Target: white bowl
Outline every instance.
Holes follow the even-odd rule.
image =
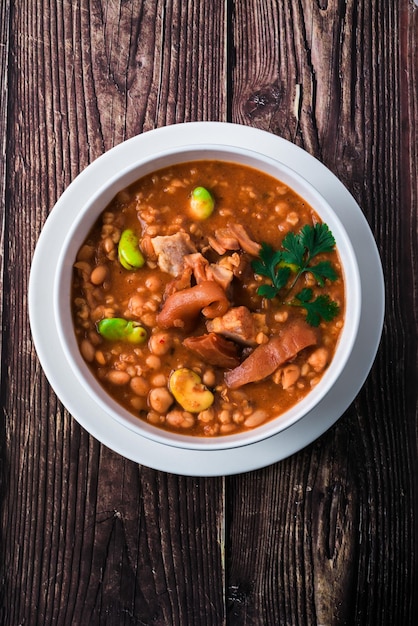
[[[145,158],[139,158],[112,178],[104,181],[100,188],[81,209],[66,238],[59,258],[54,285],[54,308],[59,340],[69,364],[79,382],[94,401],[110,416],[126,427],[126,437],[130,436],[130,430],[157,442],[176,447],[197,450],[218,450],[243,446],[271,437],[286,429],[311,412],[328,393],[340,376],[351,354],[358,331],[361,309],[361,289],[359,271],[355,254],[348,236],[341,222],[331,207],[317,190],[301,176],[281,162],[256,152],[242,148],[223,145],[188,145]],[[196,437],[165,431],[143,421],[136,417],[111,398],[95,378],[81,356],[74,332],[70,301],[73,266],[77,252],[98,217],[118,192],[149,173],[177,163],[209,159],[233,162],[253,167],[266,173],[285,183],[308,202],[333,233],[343,269],[346,293],[345,322],[332,361],[318,384],[301,401],[281,415],[250,431],[218,437]]]

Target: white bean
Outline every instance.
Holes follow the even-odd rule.
[[[90,276],[90,280],[92,284],[97,285],[101,285],[106,279],[108,275],[108,268],[104,265],[97,265],[92,271]]]
[[[265,422],[268,416],[267,412],[260,409],[255,411],[251,415],[244,420],[244,426],[248,428],[253,428],[260,425]]]
[[[91,362],[94,360],[95,354],[95,349],[89,340],[85,339],[82,340],[80,347],[80,351],[83,357],[87,362]]]
[[[124,371],[111,369],[107,374],[107,379],[112,383],[119,386],[122,386],[126,384],[130,381],[130,377],[128,373]]]

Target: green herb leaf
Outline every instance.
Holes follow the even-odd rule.
[[[313,292],[312,289],[306,288],[296,295],[294,300],[288,303],[294,306],[302,306],[307,312],[306,322],[317,328],[322,320],[327,321],[331,321],[339,312],[339,308],[336,302],[331,300],[327,294],[318,296],[315,300],[312,300],[313,296]]]
[[[283,261],[296,266],[300,269],[304,264],[305,246],[301,238],[301,234],[296,234],[290,231],[285,237],[282,242],[282,247],[285,251],[282,253]]]
[[[283,239],[282,246],[284,250],[283,257],[285,262],[298,265],[301,268],[307,265],[318,254],[332,251],[335,245],[335,240],[327,225],[322,223],[318,223],[312,226],[310,225],[305,225],[298,234],[291,232]]]
[[[313,266],[309,266],[308,271],[312,273],[318,283],[321,287],[324,286],[325,279],[330,279],[328,280],[334,281],[337,279],[338,275],[331,263],[328,261],[323,261]]]
[[[282,255],[281,251],[275,251],[269,244],[263,243],[261,248],[260,255],[259,255],[269,274],[274,274],[275,268],[277,264],[281,261]]]
[[[306,225],[301,229],[300,234],[301,242],[308,252],[309,259],[313,258],[319,254],[332,251],[335,245],[335,240],[327,225],[323,223],[316,223],[314,226]]]
[[[297,294],[296,299],[301,303],[306,303],[311,301],[313,297],[313,290],[310,288],[304,288]]]
[[[311,262],[318,254],[330,252],[334,249],[335,240],[327,225],[322,223],[318,223],[314,225],[305,225],[297,234],[290,232],[283,239],[281,249],[276,251],[268,244],[262,242],[259,258],[252,261],[252,268],[256,274],[268,278],[271,284],[264,284],[257,288],[257,292],[260,296],[270,299],[274,298],[287,285],[287,294],[290,294],[303,273],[310,272],[320,287],[324,286],[326,280],[335,281],[339,276],[329,260],[322,260],[315,264]],[[314,300],[313,290],[305,287],[288,304],[305,308],[307,312],[307,322],[313,326],[318,326],[321,320],[330,321],[338,314],[339,306],[326,295],[320,295]],[[289,278],[293,274],[290,286],[288,286]]]
[[[257,290],[258,295],[270,299],[274,298],[277,294],[277,289],[272,285],[265,284],[260,286]]]
[[[262,296],[270,299],[276,296],[279,291],[287,284],[291,271],[289,267],[281,267],[282,255],[282,251],[274,251],[272,247],[266,243],[262,243],[259,258],[252,261],[252,268],[256,274],[265,276],[271,280],[272,285],[263,285],[258,288],[257,293]]]

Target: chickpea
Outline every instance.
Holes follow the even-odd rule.
[[[328,362],[329,354],[327,349],[321,347],[315,350],[310,356],[307,361],[312,368],[313,368],[315,372],[319,373],[324,369]]]
[[[245,415],[239,411],[234,411],[232,417],[234,423],[239,425],[243,423],[246,417],[252,414],[252,409],[248,408],[245,411]]]
[[[143,397],[147,396],[150,388],[148,381],[144,377],[140,376],[134,376],[130,382],[130,386],[133,392],[138,396],[143,396]]]
[[[159,373],[154,375],[151,379],[151,385],[154,387],[164,387],[166,386],[168,381],[166,376],[162,373]]]
[[[295,364],[291,364],[283,368],[282,379],[281,381],[283,389],[286,390],[288,389],[296,383],[300,376],[301,371],[299,367]]]
[[[145,282],[145,286],[152,292],[156,292],[160,291],[162,284],[161,280],[158,276],[152,275],[147,278]]]
[[[149,423],[157,425],[158,424],[162,422],[162,416],[158,413],[154,411],[150,411],[147,415],[147,420]]]
[[[174,401],[173,397],[169,391],[164,387],[156,387],[149,392],[148,399],[149,404],[153,410],[161,414],[166,413]]]
[[[287,320],[288,316],[288,312],[286,311],[278,311],[274,316],[275,321],[282,323],[283,323]]]
[[[216,380],[215,374],[213,370],[207,370],[203,373],[202,378],[202,382],[209,387],[214,387]]]
[[[259,332],[256,337],[256,343],[259,345],[267,343],[269,340],[268,336],[264,333],[263,332]]]
[[[236,409],[233,413],[232,417],[232,421],[236,424],[242,423],[244,420],[244,415],[241,411],[237,410]]]
[[[206,424],[203,428],[203,432],[205,436],[214,436],[218,434],[220,430],[220,428],[219,424],[215,423],[209,423],[211,424]]]
[[[296,223],[297,225],[299,221],[299,217],[297,213],[293,211],[287,214],[286,221],[293,226],[296,226]]]
[[[128,310],[134,315],[140,318],[143,312],[145,302],[144,298],[140,295],[138,294],[134,294],[130,299],[128,303]]]
[[[281,368],[278,368],[274,373],[272,377],[273,382],[278,385],[281,382],[283,371]]]
[[[149,347],[152,353],[159,356],[165,354],[169,351],[173,344],[173,336],[166,332],[158,332],[150,336]]]
[[[229,410],[225,409],[221,411],[218,418],[220,423],[223,424],[227,424],[231,422],[231,414]]]
[[[215,415],[214,412],[213,407],[210,407],[210,408],[200,412],[198,415],[198,418],[199,422],[206,423],[210,422],[214,419]]]
[[[148,367],[155,370],[160,368],[161,364],[161,360],[155,355],[150,355],[146,358],[145,362]]]
[[[182,427],[185,417],[183,416],[187,415],[189,416],[192,414],[184,412],[180,410],[176,409],[177,410],[170,411],[166,416],[166,421],[170,426],[178,428]],[[194,419],[193,422],[194,424]]]
[[[147,405],[146,398],[137,396],[131,398],[130,403],[133,408],[138,411],[142,411],[147,409]]]
[[[308,363],[304,363],[301,368],[301,376],[306,377],[310,370],[310,367]]]
[[[183,420],[181,424],[181,427],[187,429],[187,428],[191,428],[194,426],[195,422],[195,418],[192,414],[188,412],[184,412],[183,415]]]

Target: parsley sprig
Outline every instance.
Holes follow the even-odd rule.
[[[339,308],[336,302],[332,301],[327,294],[321,294],[313,301],[313,290],[310,288],[305,288],[295,296],[295,299],[288,303],[294,306],[301,306],[307,311],[306,320],[312,326],[316,327],[320,324],[321,320],[330,321],[338,314]]]
[[[329,260],[313,261],[320,254],[331,252],[335,245],[335,240],[327,225],[322,223],[318,223],[312,226],[307,224],[297,233],[289,232],[282,242],[281,249],[276,251],[268,244],[262,242],[259,258],[252,261],[252,268],[256,274],[267,277],[270,282],[259,287],[256,293],[271,300],[287,287],[284,303],[289,305],[303,307],[307,313],[307,322],[313,326],[318,326],[321,320],[330,321],[338,314],[339,310],[338,304],[331,300],[328,295],[321,295],[313,300],[313,290],[309,288],[304,288],[290,300],[287,299],[301,276],[307,272],[311,273],[320,287],[324,287],[326,280],[334,281],[338,277],[337,273]]]
[[[257,293],[262,296],[271,299],[276,296],[281,289],[287,285],[291,272],[291,267],[283,265],[283,251],[274,251],[270,245],[263,242],[261,245],[260,258],[252,261],[252,269],[258,274],[266,277],[270,279],[272,284],[263,284],[258,288]]]

